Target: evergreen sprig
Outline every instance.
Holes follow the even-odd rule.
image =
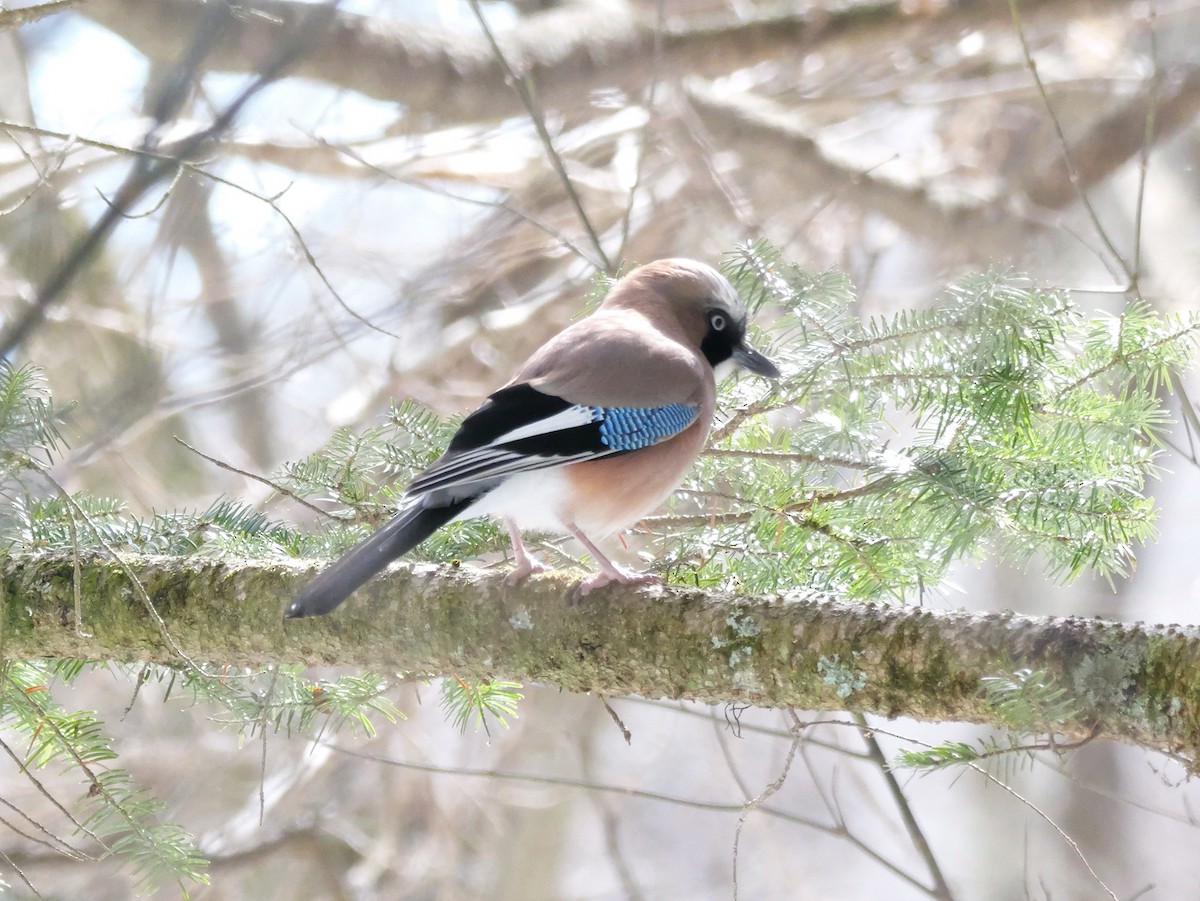
[[[905,768],[929,771],[954,766],[1032,761],[1038,752],[1061,752],[1087,741],[1064,744],[1054,741],[1054,728],[1076,716],[1081,701],[1046,671],[1025,667],[982,678],[980,691],[1008,728],[999,736],[992,736],[979,740],[976,745],[950,740],[930,747],[900,750],[890,766],[897,769]]]
[[[740,379],[724,387],[725,421],[668,514],[648,521],[662,535],[674,580],[709,586],[735,584],[750,592],[805,586],[862,598],[911,598],[940,583],[954,560],[989,555],[1023,564],[1038,556],[1052,575],[1067,581],[1089,568],[1106,576],[1128,571],[1135,546],[1153,535],[1154,507],[1144,493],[1167,419],[1155,391],[1194,358],[1200,325],[1198,316],[1160,316],[1142,303],[1131,304],[1121,317],[1084,318],[1065,292],[1047,290],[1011,274],[995,272],[964,279],[929,308],[861,321],[851,311],[852,295],[842,276],[814,276],[786,264],[767,246],[743,247],[726,268],[744,295],[784,311],[768,333],[786,379],[764,391],[760,380]]]
[[[31,455],[46,460],[59,450],[63,442],[57,426],[57,413],[41,370],[30,364],[16,369],[6,360],[0,360],[0,484],[13,478],[23,466],[23,458]]]
[[[231,671],[227,668],[202,666],[180,671],[156,667],[156,678],[169,681],[167,693],[171,694],[177,685],[191,696],[192,703],[205,703],[223,711],[213,719],[223,726],[237,731],[241,742],[267,731],[314,737],[327,732],[336,732],[347,726],[371,736],[377,732],[372,718],[378,716],[392,724],[405,717],[386,695],[395,682],[371,672],[344,675],[333,681],[307,679],[301,666],[275,666],[260,670]]]
[[[473,721],[490,735],[488,721],[493,720],[507,728],[509,718],[516,718],[518,702],[524,697],[519,690],[522,686],[516,682],[492,679],[484,679],[468,681],[457,676],[442,680],[442,708],[448,719],[463,733]]]
[[[80,803],[83,820],[77,820],[77,831],[86,834],[102,847],[104,856],[115,855],[130,867],[138,893],[150,891],[169,879],[177,881],[186,897],[185,881],[207,884],[206,862],[188,833],[176,825],[158,821],[165,806],[137,784],[129,772],[113,764],[117,757],[102,723],[91,711],[68,711],[53,701],[51,687],[61,671],[43,662],[9,662],[0,669],[0,727],[26,735],[28,744],[22,765],[29,768],[42,768],[55,762],[78,771],[87,789]]]

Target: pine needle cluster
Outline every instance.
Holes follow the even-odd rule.
[[[726,268],[733,283],[764,312],[783,310],[764,335],[786,376],[766,391],[760,379],[739,378],[723,385],[724,422],[668,514],[648,522],[663,535],[673,579],[705,586],[736,586],[752,592],[811,587],[861,599],[912,599],[943,581],[954,560],[989,556],[1024,564],[1036,557],[1053,577],[1068,581],[1088,569],[1109,577],[1130,571],[1135,548],[1153,535],[1154,506],[1144,492],[1169,419],[1157,394],[1195,355],[1200,317],[1160,315],[1143,303],[1130,303],[1120,315],[1084,318],[1065,292],[1046,289],[1009,273],[991,272],[962,280],[926,309],[864,320],[855,315],[852,288],[840,273],[811,274],[785,263],[768,246],[742,248]]]

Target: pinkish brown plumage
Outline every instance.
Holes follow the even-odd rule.
[[[745,342],[746,313],[731,285],[710,266],[686,259],[667,259],[640,267],[620,280],[592,315],[571,325],[540,348],[514,376],[463,423],[446,452],[411,483],[394,518],[320,574],[288,607],[288,617],[326,614],[375,573],[451,520],[491,514],[507,522],[517,562],[511,577],[519,579],[542,568],[525,550],[520,531],[531,529],[573,534],[589,550],[601,571],[581,584],[583,593],[613,582],[640,583],[658,580],[653,576],[626,572],[612,563],[592,541],[628,528],[662,503],[680,482],[705,444],[715,408],[715,367],[728,360],[770,379],[780,375],[773,365]]]

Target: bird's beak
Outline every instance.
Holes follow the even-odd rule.
[[[736,364],[749,371],[771,379],[779,378],[781,374],[777,367],[764,355],[750,346],[744,340],[733,348],[732,359]]]

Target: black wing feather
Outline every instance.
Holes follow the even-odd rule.
[[[360,542],[320,574],[301,591],[287,608],[285,614],[288,619],[328,614],[343,602],[348,596],[391,562],[406,553],[446,523],[476,499],[476,495],[441,506],[426,506],[419,500],[399,510],[395,516],[373,534]]]

